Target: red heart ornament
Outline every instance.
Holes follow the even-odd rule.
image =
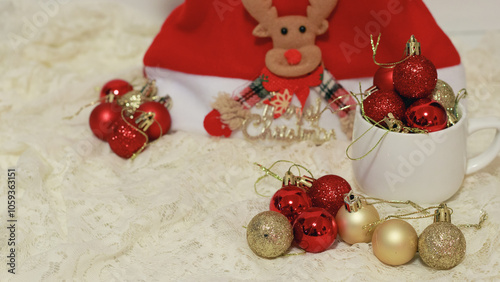
[[[123,158],[127,159],[132,157],[144,149],[148,141],[147,135],[132,126],[124,120],[122,118],[116,122],[113,134],[111,136],[108,140],[110,147],[114,153]]]

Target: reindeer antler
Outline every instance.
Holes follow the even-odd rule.
[[[265,23],[278,17],[277,9],[273,5],[272,0],[242,0],[242,3],[251,16],[257,20],[260,24]]]
[[[338,2],[338,0],[309,0],[310,5],[307,8],[307,15],[310,21],[311,21],[319,25],[321,24],[323,20],[327,19],[328,17],[336,6]]]

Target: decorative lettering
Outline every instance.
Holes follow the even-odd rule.
[[[278,125],[274,125],[274,120],[273,116],[274,110],[274,106],[258,103],[254,108],[262,110],[261,114],[253,114],[244,121],[242,127],[242,131],[245,138],[252,141],[263,140],[274,140],[286,142],[292,142],[310,140],[319,145],[327,141],[336,139],[336,134],[334,129],[328,130],[319,126],[319,120],[323,112],[321,109],[321,99],[318,98],[315,105],[309,106],[303,110],[299,107],[291,105],[286,110],[280,118],[291,121],[295,121],[295,126]]]

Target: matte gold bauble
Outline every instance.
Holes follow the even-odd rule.
[[[373,252],[379,260],[386,264],[395,266],[404,264],[410,261],[414,257],[417,250],[418,236],[414,228],[408,222],[398,219],[392,219],[378,225],[373,234],[372,241]]]
[[[335,219],[338,227],[339,234],[343,241],[349,244],[362,243],[369,243],[372,239],[373,231],[368,228],[362,228],[369,224],[378,221],[380,218],[378,212],[373,205],[369,205],[359,199],[359,197],[355,195],[351,193],[347,194],[344,199],[345,205],[339,209]]]
[[[288,250],[293,240],[293,234],[292,227],[288,219],[280,213],[273,211],[266,211],[256,215],[249,223],[247,229],[247,242],[252,251],[259,256],[266,258],[274,258],[280,256]]]

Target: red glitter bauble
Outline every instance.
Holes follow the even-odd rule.
[[[107,141],[110,136],[113,132],[114,125],[115,121],[121,117],[121,107],[115,103],[101,103],[94,108],[90,115],[89,120],[89,124],[91,129],[95,136],[102,140]]]
[[[425,130],[429,132],[433,132],[441,130],[447,127],[448,116],[445,109],[439,102],[426,98],[415,101],[407,110],[406,113],[406,122],[408,126]]]
[[[337,235],[337,225],[332,215],[323,208],[315,208],[313,207],[302,213],[298,216],[293,225],[294,240],[299,246],[301,248],[308,252],[316,253],[321,252],[329,248],[335,240]]]
[[[289,186],[285,186],[278,190],[273,196],[270,203],[270,210],[278,212],[286,216],[292,224],[299,215],[304,211],[312,207],[312,203],[310,198],[308,194],[302,189],[296,186],[290,185]]]
[[[123,96],[125,94],[133,90],[133,86],[131,84],[124,80],[119,79],[115,79],[106,83],[102,88],[99,97],[102,98],[109,94],[113,94],[117,97]]]
[[[168,110],[165,105],[159,102],[151,101],[150,102],[146,102],[140,105],[135,114],[134,119],[145,113],[150,113],[154,114],[154,121],[151,125],[145,132],[148,136],[149,140],[152,141],[164,135],[170,130],[171,124],[171,117]]]
[[[373,83],[379,90],[394,90],[393,74],[394,68],[392,68],[381,67],[375,72],[374,76]]]
[[[335,216],[340,207],[342,207],[344,203],[344,194],[351,192],[351,187],[347,181],[343,178],[339,176],[335,175],[325,175],[313,181],[312,185],[308,191],[309,197],[310,195],[312,201],[313,207],[318,207],[323,208],[332,215]]]
[[[393,75],[394,87],[399,94],[404,97],[418,99],[427,97],[431,95],[437,83],[437,77],[438,77],[436,68],[432,62],[422,55],[413,55],[403,62],[398,64],[395,66]]]
[[[141,132],[127,123],[123,119],[119,119],[116,123],[113,133],[108,140],[111,149],[119,156],[127,159],[131,157],[140,150],[144,147],[148,140],[146,136]]]
[[[395,92],[391,90],[384,91],[380,90],[371,94],[363,100],[363,107],[365,114],[376,122],[382,121],[390,113],[392,113],[396,119],[401,120],[404,116],[406,109],[403,99]]]

